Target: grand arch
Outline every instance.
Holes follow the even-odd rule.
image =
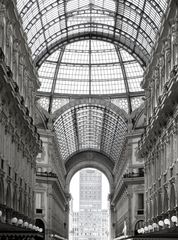
[[[68,160],[66,164],[66,172],[67,170],[66,177],[66,192],[70,192],[69,191],[70,182],[75,173],[84,168],[94,168],[101,171],[103,173],[104,173],[108,180],[110,185],[110,192],[112,192],[114,187],[113,185],[114,183],[112,171],[112,169],[114,166],[110,159],[104,155],[98,152],[94,151],[86,151],[84,152],[83,152],[76,154],[69,159]]]

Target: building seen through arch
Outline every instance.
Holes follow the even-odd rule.
[[[110,239],[118,240],[123,238],[136,239],[166,239],[177,238],[178,210],[178,133],[177,129],[178,115],[178,7],[177,0],[58,0],[0,0],[0,239],[26,239],[69,240],[70,182],[75,173],[84,168],[94,168],[100,171],[107,177],[110,187],[109,203],[110,213]]]
[[[73,240],[92,239],[97,239],[98,240],[102,239],[109,240],[109,211],[108,207],[103,208],[103,202],[108,200],[103,198],[104,190],[103,188],[107,189],[106,182],[104,187],[102,180],[102,173],[95,169],[91,169],[87,168],[88,169],[82,169],[79,173],[79,192],[77,193],[77,188],[75,186],[74,184],[70,187],[74,195],[78,194],[79,196],[79,209],[73,206],[75,198],[71,200],[70,213],[70,220],[69,239]],[[76,188],[75,191],[71,188],[74,187]],[[105,195],[106,198],[106,192]]]

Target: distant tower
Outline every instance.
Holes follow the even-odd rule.
[[[102,206],[102,175],[99,171],[91,169],[85,169],[80,172],[80,186],[79,207],[80,211],[85,210],[101,210]]]
[[[79,210],[79,236],[78,240],[103,240],[102,235],[102,175],[99,171],[91,169],[85,169],[80,172],[80,183]]]
[[[102,210],[102,173],[96,170],[92,169],[85,169],[80,171],[79,178],[79,212],[72,212],[72,219],[71,240],[108,240],[109,226],[109,214],[108,210]]]

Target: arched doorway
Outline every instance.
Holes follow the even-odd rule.
[[[144,227],[144,220],[140,220],[136,222],[135,227],[135,235],[139,234],[138,233],[138,229],[140,229]]]
[[[42,229],[41,235],[42,233],[43,239],[44,240],[45,238],[45,225],[43,221],[44,220],[38,219],[35,220],[35,225],[40,228]],[[38,240],[42,239],[41,237],[38,238],[37,236],[37,240]]]
[[[0,177],[0,204],[4,204],[4,186],[3,181]]]

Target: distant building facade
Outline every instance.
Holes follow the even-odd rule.
[[[71,208],[71,229],[70,233],[71,240],[107,240],[109,235],[109,214],[108,210],[102,209],[102,175],[99,171],[92,169],[85,169],[80,172],[79,203],[79,212],[74,212]]]

